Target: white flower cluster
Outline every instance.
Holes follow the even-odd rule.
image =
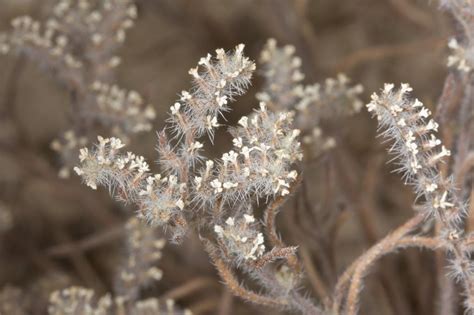
[[[325,152],[332,149],[336,146],[336,141],[333,137],[325,136],[321,128],[315,127],[312,131],[305,134],[302,138],[303,149],[305,158],[311,160],[316,158]]]
[[[97,189],[98,184],[107,187],[119,198],[137,203],[139,207],[139,216],[154,226],[168,224],[174,217],[182,212],[185,206],[184,195],[186,191],[186,183],[179,183],[177,177],[172,175],[163,178],[158,174],[151,176],[149,166],[143,156],[138,156],[130,152],[124,154],[120,151],[125,145],[117,138],[104,138],[99,136],[97,145],[94,150],[90,151],[86,148],[80,149],[80,165],[74,168],[75,172],[82,177],[86,184],[93,189]]]
[[[184,196],[186,192],[186,183],[179,183],[177,177],[173,175],[170,175],[162,178],[160,174],[146,177],[146,186],[139,192],[140,198],[140,212],[139,217],[143,218],[147,222],[153,225],[161,225],[169,223],[176,215],[184,210],[185,204]]]
[[[115,135],[122,138],[127,135],[144,131],[150,131],[152,127],[151,121],[156,117],[154,108],[150,105],[145,106],[143,98],[138,92],[125,90],[115,85],[110,85],[96,81],[92,86],[92,90],[96,97],[96,103],[100,110],[99,117],[103,123],[107,123],[113,126],[112,132]]]
[[[259,226],[255,219],[252,215],[245,214],[240,218],[236,218],[230,217],[226,220],[224,225],[215,225],[214,229],[219,241],[223,246],[225,251],[235,259],[236,264],[239,264],[244,261],[254,261],[261,257],[265,252],[264,238],[262,233],[258,231]]]
[[[474,47],[465,47],[458,42],[455,38],[451,38],[449,42],[448,41],[448,46],[451,50],[452,54],[448,56],[447,65],[449,67],[454,67],[459,70],[463,72],[468,73],[472,70],[473,66],[474,56]]]
[[[59,25],[55,20],[50,19],[44,25],[28,16],[21,16],[12,20],[13,31],[0,35],[0,53],[6,54],[12,51],[25,53],[41,62],[45,62],[47,66],[54,69],[67,68],[69,72],[72,72],[71,76],[84,64],[72,54],[69,43],[70,37],[58,31]]]
[[[297,125],[300,129],[305,129],[314,127],[314,119],[318,120],[322,115],[349,114],[360,111],[363,104],[359,97],[363,90],[362,85],[349,86],[350,80],[343,74],[339,74],[336,79],[329,78],[322,84],[305,85],[301,83],[305,76],[301,71],[301,58],[294,56],[295,48],[290,45],[279,47],[274,39],[269,39],[261,54],[260,60],[263,65],[263,76],[265,80],[263,91],[257,94],[258,99],[267,103],[270,108],[274,110],[290,110],[295,109],[302,113],[297,113],[296,121]],[[311,120],[312,124],[305,123],[305,127],[298,125],[299,118],[304,119]]]
[[[305,130],[314,126],[314,119],[328,118],[335,115],[346,115],[359,112],[364,105],[359,96],[363,91],[363,86],[359,84],[354,86],[349,86],[350,79],[343,74],[338,74],[337,78],[327,78],[322,85],[318,83],[301,87],[298,91],[300,98],[299,102],[294,106],[298,112],[296,123],[299,127]]]
[[[80,167],[75,167],[74,171],[84,179],[87,185],[93,189],[97,189],[98,184],[113,188],[118,186],[121,189],[128,192],[135,192],[134,195],[138,194],[142,179],[144,179],[149,171],[149,166],[142,156],[138,156],[130,152],[125,155],[120,154],[120,149],[125,146],[119,138],[105,138],[98,136],[98,143],[95,149],[91,152],[86,148],[82,148],[79,155]]]
[[[428,209],[436,214],[440,211],[445,211],[446,215],[455,205],[452,183],[439,175],[439,165],[450,153],[436,136],[438,125],[434,120],[429,118],[432,113],[417,99],[409,99],[409,93],[413,89],[407,84],[401,84],[400,90],[394,90],[394,84],[386,84],[380,96],[374,93],[371,101],[367,106],[368,111],[373,113],[377,117],[380,127],[385,131],[381,134],[386,138],[392,140],[393,144],[390,150],[398,159],[399,171],[403,172],[407,183],[414,184],[418,194],[423,195],[426,199]],[[455,211],[453,215],[460,216],[460,211]],[[451,218],[456,221],[461,218]]]
[[[265,79],[265,85],[262,92],[257,94],[257,99],[268,103],[269,107],[273,109],[284,110],[290,110],[294,108],[295,104],[300,101],[302,87],[300,83],[304,78],[304,74],[300,70],[302,62],[300,57],[294,56],[295,47],[290,45],[282,47],[277,47],[277,43],[275,39],[269,39],[261,53],[260,60],[263,66],[262,74]]]
[[[291,183],[295,181],[298,173],[290,168],[296,161],[301,160],[300,144],[297,140],[299,130],[291,128],[292,113],[274,113],[267,111],[265,103],[261,102],[259,110],[249,117],[245,116],[240,119],[238,127],[232,129],[234,149],[224,153],[215,168],[214,162],[208,161],[205,168],[195,179],[196,198],[202,201],[212,202],[219,197],[228,202],[234,202],[238,200],[247,199],[252,196],[265,197],[278,195],[283,196],[288,195]]]
[[[170,109],[171,113],[170,122],[173,124],[175,132],[179,134],[185,134],[189,132],[193,132],[197,138],[207,133],[211,136],[218,125],[217,118],[221,113],[229,110],[228,104],[232,101],[234,96],[243,94],[250,83],[250,79],[255,68],[255,64],[243,55],[244,44],[239,44],[232,53],[227,53],[222,49],[217,49],[215,59],[209,54],[205,57],[201,58],[196,68],[192,68],[189,72],[193,79],[193,88],[190,92],[182,90],[180,99]]]
[[[97,301],[93,290],[80,287],[71,287],[60,291],[56,291],[51,294],[49,302],[48,313],[50,315],[62,315],[66,314],[73,315],[109,315],[112,304],[112,300],[110,296],[106,295]]]
[[[309,159],[314,158],[335,145],[334,139],[330,137],[323,137],[318,124],[322,118],[330,119],[339,116],[348,115],[359,112],[363,104],[358,96],[364,91],[361,85],[349,86],[350,80],[343,74],[339,74],[336,79],[328,78],[324,84],[303,85],[304,75],[301,71],[301,59],[294,55],[295,48],[290,45],[279,47],[274,39],[269,39],[261,54],[260,60],[263,65],[264,88],[257,95],[258,100],[266,102],[271,110],[279,111],[295,110],[295,126],[302,131],[305,157]]]
[[[76,159],[78,149],[87,145],[88,141],[87,137],[81,136],[76,134],[75,130],[67,130],[58,138],[52,141],[50,145],[51,149],[59,154],[63,163],[62,167],[60,169],[58,174],[60,178],[69,178],[70,174],[70,170],[74,166],[67,162],[77,162],[77,157]]]
[[[145,287],[153,281],[159,281],[162,276],[162,271],[155,266],[162,255],[161,251],[165,244],[164,239],[159,239],[157,229],[149,226],[135,218],[130,218],[126,225],[126,248],[127,254],[124,262],[120,268],[118,276],[115,282],[115,294],[120,297],[126,300],[133,300],[138,298],[140,288]]]
[[[218,120],[219,115],[229,110],[229,103],[238,95],[243,94],[250,83],[250,79],[255,68],[255,64],[243,55],[244,44],[239,44],[232,53],[227,53],[222,49],[217,49],[215,58],[208,54],[200,60],[198,66],[189,71],[193,79],[193,88],[189,91],[182,91],[180,99],[170,107],[170,116],[168,120],[172,131],[179,139],[183,139],[179,145],[170,145],[165,132],[161,133],[158,145],[158,151],[160,155],[160,163],[166,172],[173,173],[179,177],[188,171],[189,167],[194,166],[196,161],[203,159],[200,154],[203,144],[197,139],[207,133],[212,141],[215,130],[219,125]]]
[[[123,43],[126,36],[126,30],[134,26],[134,22],[137,17],[137,9],[132,0],[68,0],[60,0],[53,9],[54,17],[62,27],[73,33],[77,33],[81,39],[82,36],[95,46],[109,46],[106,41],[114,41],[118,43]]]
[[[176,315],[192,315],[191,310],[181,310],[175,304],[174,300],[168,299],[162,302],[157,298],[150,298],[142,300],[136,300],[128,301],[119,296],[112,299],[109,293],[98,299],[93,290],[80,287],[74,286],[59,291],[55,291],[50,295],[48,311],[48,315],[116,315],[120,314],[139,315],[159,314]]]

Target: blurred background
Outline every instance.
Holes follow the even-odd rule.
[[[123,63],[118,68],[117,80],[122,86],[139,91],[158,111],[153,130],[159,130],[163,127],[168,109],[178,97],[178,93],[191,85],[188,71],[202,57],[218,48],[232,49],[238,43],[246,44],[246,55],[258,62],[260,51],[268,38],[275,38],[281,45],[292,44],[302,59],[305,83],[320,82],[341,72],[364,86],[363,103],[386,82],[408,82],[413,86],[416,96],[432,109],[439,98],[446,75],[447,39],[456,33],[448,16],[439,11],[435,1],[409,0],[235,0],[138,0],[138,18],[119,53]],[[110,199],[106,191],[92,191],[80,183],[78,176],[64,180],[57,177],[60,162],[50,147],[50,142],[70,125],[71,108],[67,92],[45,71],[24,57],[0,56],[0,201],[11,213],[10,227],[0,234],[0,287],[15,286],[27,291],[36,303],[35,314],[44,314],[49,291],[75,284],[93,288],[101,295],[110,289],[114,267],[121,256],[123,221],[134,209],[125,209]],[[279,216],[278,227],[288,244],[300,246],[307,270],[311,266],[321,274],[328,290],[332,290],[336,276],[365,249],[412,215],[413,194],[391,170],[383,145],[375,136],[376,124],[363,109],[358,115],[324,121],[325,130],[337,139],[337,147],[315,163],[306,166],[304,172],[310,178],[304,188],[313,210],[310,220],[302,216],[291,201]],[[159,266],[164,272],[163,279],[148,289],[146,295],[171,297],[197,314],[278,314],[273,310],[251,305],[230,296],[218,278],[196,235],[189,235],[182,245],[166,244]],[[434,314],[434,254],[410,250],[382,259],[367,281],[361,314]],[[0,0],[0,32],[9,30],[11,18],[27,14],[41,20],[47,15],[54,1]],[[237,100],[228,118],[231,125],[258,105],[255,96],[263,80],[257,75],[249,92]],[[132,142],[131,149],[153,162],[157,158],[155,150],[156,133],[141,133]],[[216,140],[215,155],[230,148],[227,133],[221,131]],[[314,291],[309,279],[305,285],[309,293]]]

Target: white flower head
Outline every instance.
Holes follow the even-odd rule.
[[[172,115],[176,115],[179,112],[181,105],[179,102],[176,102],[175,104],[170,107],[171,113]]]
[[[248,126],[248,118],[247,116],[243,116],[238,122],[238,124],[245,128],[249,127]]]

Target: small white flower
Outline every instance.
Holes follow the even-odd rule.
[[[94,190],[98,189],[97,188],[97,184],[95,182],[91,181],[87,181],[86,184],[86,185]]]
[[[434,183],[429,183],[431,184],[427,184],[425,188],[427,192],[434,192],[438,187],[438,185]]]
[[[436,131],[438,131],[438,126],[439,128],[438,122],[437,124],[434,120],[430,120],[426,126],[425,129],[429,131],[431,130]]]
[[[220,48],[215,50],[216,54],[216,59],[221,60],[223,60],[226,54],[224,50],[225,49]]]
[[[184,208],[184,203],[182,199],[180,199],[176,202],[176,206],[181,210],[185,209]]]
[[[224,182],[223,187],[225,189],[229,189],[233,188],[238,187],[238,183],[226,182]]]
[[[187,91],[183,91],[181,92],[181,96],[180,100],[182,101],[186,101],[191,99],[192,98],[191,94]]]
[[[198,67],[194,68],[191,68],[188,73],[193,76],[193,77],[197,79],[200,78],[198,71]]]
[[[73,170],[74,170],[76,174],[80,176],[84,174],[84,172],[81,168],[77,167],[74,167]]]
[[[241,148],[243,144],[242,139],[241,137],[236,137],[238,138],[234,138],[233,141],[233,145],[239,148]]]
[[[413,91],[413,90],[409,84],[407,83],[402,83],[401,85],[400,92],[401,94],[405,94],[405,93]]]
[[[218,179],[214,179],[210,184],[213,189],[214,187],[214,193],[221,193],[223,191],[222,184]]]
[[[207,172],[214,166],[214,162],[211,160],[207,160],[206,163],[206,172]]]
[[[441,144],[441,140],[438,139],[434,136],[436,135],[431,134],[427,144],[428,148],[433,148]]]
[[[376,102],[371,102],[366,105],[368,111],[371,112],[376,110],[377,106]]]
[[[246,223],[251,223],[255,222],[255,219],[253,215],[244,214],[244,218]]]
[[[428,116],[432,113],[425,107],[424,106],[418,114],[420,116],[418,117],[425,118],[430,117]]]
[[[203,65],[210,66],[211,55],[209,54],[207,54],[207,56],[200,59],[198,63],[199,65]]]
[[[206,128],[210,130],[214,128],[220,127],[217,121],[217,117],[212,117],[208,115],[206,118]]]
[[[253,151],[246,146],[244,146],[243,148],[242,146],[241,152],[242,156],[243,154],[245,158],[248,159],[250,158],[250,152]]]
[[[236,163],[238,155],[235,151],[232,150],[227,153],[224,153],[222,157],[222,159],[225,165],[230,162],[231,163]]]
[[[203,144],[198,141],[196,141],[192,143],[189,148],[188,151],[192,153],[195,151],[200,149],[203,148]]]
[[[390,93],[393,89],[394,88],[394,84],[384,84],[384,88],[383,92],[386,94]]]
[[[245,116],[241,118],[238,122],[238,124],[245,128],[249,127],[248,126],[248,117]]]
[[[176,115],[179,112],[181,105],[179,102],[176,102],[175,104],[170,107],[170,108],[172,115]]]
[[[117,150],[122,148],[126,145],[118,138],[116,138],[112,137],[110,140],[110,145],[112,149],[116,149]]]
[[[224,230],[221,226],[217,225],[214,225],[214,231],[219,237],[223,237]]]
[[[235,223],[234,218],[230,217],[226,220],[226,221],[225,223],[229,226],[234,226]]]
[[[227,104],[228,103],[227,98],[227,96],[225,95],[221,96],[217,96],[216,99],[217,102],[220,107],[221,107]]]
[[[196,190],[199,190],[202,184],[202,177],[197,176],[194,178],[194,182],[196,186]]]
[[[80,162],[82,162],[88,158],[89,157],[89,153],[88,148],[85,147],[80,149],[80,153],[79,158]]]
[[[295,180],[297,178],[297,174],[298,175],[296,170],[293,170],[289,172],[287,176],[287,178],[289,178]]]
[[[424,104],[417,99],[416,98],[414,104],[413,102],[413,107],[417,108],[418,107],[422,107],[423,105]]]

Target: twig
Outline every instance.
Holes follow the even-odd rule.
[[[301,246],[300,251],[305,270],[307,274],[311,284],[315,292],[323,303],[325,304],[325,301],[329,296],[327,288],[320,276],[314,265],[309,252],[305,246]]]
[[[57,257],[68,256],[73,252],[78,250],[83,251],[90,250],[114,241],[123,236],[124,232],[125,232],[123,223],[119,225],[114,226],[104,231],[98,232],[78,241],[64,244],[61,244],[51,247],[45,251],[48,256]]]
[[[165,293],[162,297],[165,299],[170,299],[177,300],[182,298],[196,291],[204,289],[208,287],[217,286],[217,283],[212,278],[204,277],[198,277],[185,283],[180,286],[176,287]]]
[[[380,257],[392,251],[397,245],[399,240],[421,224],[424,218],[423,214],[419,214],[411,219],[375,245],[359,258],[355,266],[350,285],[346,303],[346,310],[348,315],[354,315],[357,313],[359,301],[359,294],[362,288],[363,277],[367,274],[369,267]]]

